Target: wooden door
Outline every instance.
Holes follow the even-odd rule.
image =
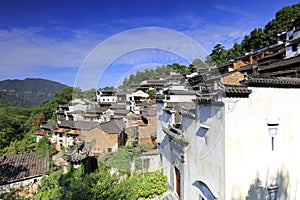
[[[176,186],[176,191],[179,197],[180,197],[180,190],[181,192],[180,183],[180,171],[175,167],[175,168],[176,184],[175,182]]]

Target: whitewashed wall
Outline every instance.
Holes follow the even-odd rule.
[[[225,130],[225,155],[226,159],[225,166],[225,189],[226,199],[244,199],[251,194],[249,192],[250,186],[257,177],[262,182],[261,187],[267,187],[275,176],[280,186],[279,193],[279,199],[285,200],[288,199],[300,199],[299,173],[300,165],[299,155],[300,149],[299,119],[300,107],[299,101],[300,99],[300,89],[253,88],[249,88],[253,91],[248,98],[226,98],[226,112],[225,117],[226,121]],[[271,138],[269,134],[267,123],[267,119],[280,117],[278,133],[274,140],[274,151],[271,150]]]
[[[188,128],[185,132],[190,141],[190,145],[186,149],[186,157],[184,165],[184,199],[205,199],[205,196],[197,185],[198,185],[198,181],[202,181],[218,199],[224,199],[225,192],[224,189],[225,178],[224,169],[225,160],[224,149],[224,126],[223,109],[222,105],[201,104],[197,106],[197,118]]]

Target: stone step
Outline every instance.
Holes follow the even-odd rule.
[[[177,194],[178,193],[176,193],[172,191],[168,191],[162,195],[157,199],[162,200],[179,200],[179,198]]]

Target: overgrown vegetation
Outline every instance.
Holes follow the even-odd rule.
[[[125,172],[130,172],[131,166],[131,162],[141,153],[132,147],[128,146],[124,146],[124,147],[119,148],[117,152],[114,152],[109,154],[103,158],[103,163],[107,166],[111,167],[112,168],[116,168],[120,171]]]
[[[58,103],[59,104],[66,104],[72,100],[72,99],[85,98],[89,99],[94,98],[95,98],[96,91],[97,90],[93,88],[89,90],[83,91],[80,88],[66,87],[60,91],[58,91],[55,95],[54,101]]]
[[[36,142],[36,137],[35,133],[39,128],[41,124],[45,123],[56,122],[56,116],[55,112],[58,108],[58,105],[61,104],[67,103],[74,98],[86,98],[95,96],[95,88],[87,91],[82,91],[78,88],[66,87],[63,89],[55,93],[55,97],[53,102],[45,101],[40,105],[34,107],[28,108],[24,108],[12,106],[5,107],[0,104],[0,155],[6,155],[19,154],[34,151],[40,151],[40,153],[45,150],[51,150],[51,152],[54,152],[50,145],[46,139],[42,140],[38,145]]]
[[[12,106],[28,108],[36,105],[38,105],[34,103],[23,99],[18,98],[14,96],[8,95],[10,94],[6,94],[2,92],[0,92],[0,104],[4,107]]]
[[[109,154],[104,157],[102,162],[108,167],[118,169],[118,171],[129,174],[133,172],[139,172],[146,171],[149,167],[149,160],[144,158],[143,162],[140,157],[142,154],[142,150],[133,148],[133,147],[128,146],[124,146],[122,147],[121,147],[115,152]]]
[[[39,144],[36,143],[36,138],[35,131],[39,129],[40,124],[49,122],[53,122],[56,120],[55,111],[58,106],[56,102],[51,102],[46,101],[42,105],[31,108],[6,107],[0,107],[0,155],[6,155],[19,154],[34,151],[38,151],[49,150],[53,151],[48,141],[46,140]]]
[[[293,24],[293,20],[300,18],[300,2],[291,6],[284,7],[277,12],[274,19],[273,19],[266,24],[264,28],[256,28],[251,31],[249,35],[245,35],[241,43],[234,43],[233,47],[227,50],[225,48],[222,44],[216,44],[212,50],[210,55],[213,61],[218,65],[222,64],[229,60],[234,59],[243,55],[247,52],[250,52],[261,48],[267,46],[277,43],[277,34],[284,32],[288,29],[292,28]]]
[[[107,168],[95,171],[90,173],[85,171],[83,167],[76,169],[70,166],[67,174],[63,174],[61,170],[53,172],[47,177],[45,176],[42,180],[41,184],[36,195],[34,195],[33,200],[39,200],[64,199],[75,200],[79,199],[120,200],[124,199],[133,200],[141,198],[151,198],[166,192],[168,188],[167,178],[159,172],[154,172],[150,173],[131,176],[130,177],[121,173],[113,173]]]

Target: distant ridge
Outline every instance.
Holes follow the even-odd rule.
[[[5,107],[12,106],[21,107],[25,108],[32,107],[36,105],[38,105],[34,103],[23,99],[18,98],[14,96],[9,95],[2,92],[0,92],[0,100],[1,106]]]
[[[40,104],[47,100],[49,101],[53,101],[54,99],[55,93],[61,90],[66,87],[68,86],[57,82],[45,79],[39,78],[27,78],[23,80],[16,80],[18,79],[10,80],[6,80],[0,81],[0,92],[11,97],[16,97],[33,103],[34,104]]]

